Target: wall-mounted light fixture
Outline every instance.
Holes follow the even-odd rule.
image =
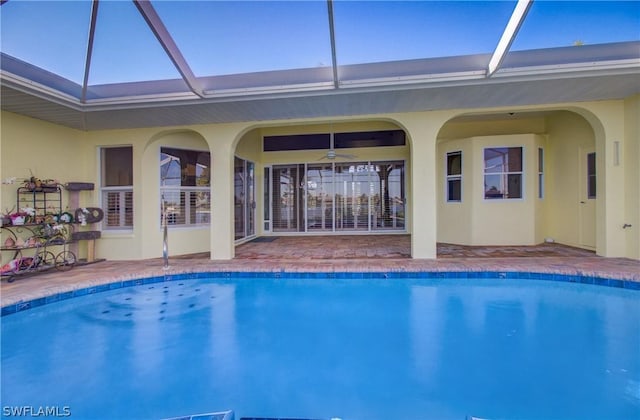
[[[614,141],[613,144],[613,165],[615,166],[619,166],[620,162],[620,142],[618,141]]]

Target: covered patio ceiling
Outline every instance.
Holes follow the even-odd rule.
[[[640,2],[594,1],[553,2],[524,0],[495,2],[299,1],[226,2],[222,1],[46,1],[3,0],[1,9],[2,31],[1,83],[2,109],[82,130],[344,116],[459,108],[497,107],[625,98],[640,91]]]

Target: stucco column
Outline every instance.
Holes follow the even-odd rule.
[[[211,181],[211,238],[210,247],[212,260],[226,260],[234,258],[235,252],[234,237],[233,180],[234,142],[241,130],[236,127],[218,127],[213,131],[205,135],[210,148],[212,162]]]
[[[429,112],[427,113],[416,113],[399,115],[395,118],[406,130],[410,140],[411,153],[410,170],[410,188],[411,194],[408,200],[407,206],[411,219],[411,254],[413,259],[427,258],[431,259],[437,256],[437,198],[436,147],[437,135],[440,129],[447,120],[452,117],[452,112]]]
[[[625,229],[626,243],[626,257],[640,260],[640,164],[640,120],[637,115],[640,115],[640,95],[636,95],[635,97],[625,100],[625,140],[623,153],[623,159],[625,167],[625,179],[627,183],[625,190],[625,214],[626,212],[625,222],[628,226]]]
[[[626,240],[625,231],[622,227],[625,222],[625,163],[623,157],[625,145],[625,119],[624,105],[623,101],[606,102],[593,103],[585,106],[592,114],[580,112],[590,123],[594,129],[596,148],[597,201],[596,206],[596,253],[601,256],[612,257],[626,257]]]

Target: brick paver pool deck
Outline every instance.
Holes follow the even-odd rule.
[[[598,257],[591,251],[555,244],[544,244],[533,246],[490,246],[472,247],[438,243],[438,259],[410,259],[411,240],[410,235],[391,235],[289,236],[256,240],[236,246],[236,256],[233,260],[211,261],[208,253],[170,257],[169,268],[164,270],[162,258],[134,261],[105,261],[77,267],[65,272],[53,270],[30,276],[18,276],[12,283],[3,278],[0,289],[1,307],[74,290],[126,280],[173,274],[200,272],[432,272],[476,272],[481,271],[504,272],[529,272],[593,276],[625,280],[640,281],[640,261],[631,259]]]

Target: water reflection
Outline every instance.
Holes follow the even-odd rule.
[[[597,290],[603,293],[593,293],[593,286],[580,286],[568,291],[558,284],[532,288],[522,285],[478,285],[463,287],[444,287],[440,285],[420,285],[411,287],[410,312],[413,369],[417,380],[431,392],[435,398],[458,406],[462,400],[468,414],[491,418],[571,418],[582,415],[600,418],[640,414],[640,400],[626,397],[634,387],[631,372],[640,373],[640,321],[637,304],[610,290]]]

